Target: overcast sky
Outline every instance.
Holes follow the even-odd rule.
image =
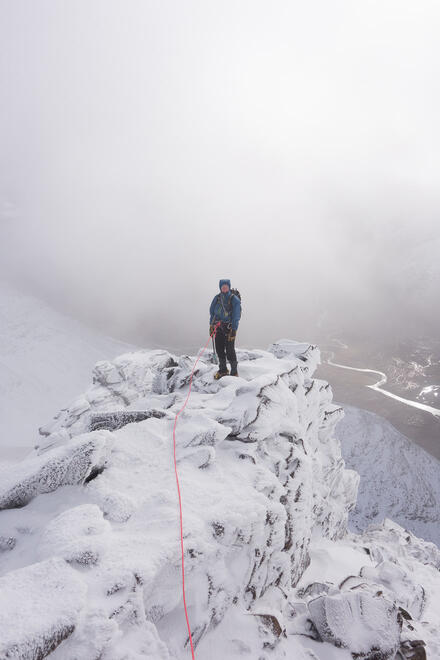
[[[437,0],[319,0],[309,2],[245,0],[0,0],[0,274],[68,313],[114,336],[146,346],[198,346],[206,341],[209,305],[221,278],[229,278],[243,295],[243,316],[236,345],[263,346],[281,337],[314,341],[317,332],[396,333],[438,333],[440,270],[440,5]]]

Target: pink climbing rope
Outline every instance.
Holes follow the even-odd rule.
[[[180,518],[181,553],[182,573],[182,582],[183,598],[185,613],[191,648],[192,660],[195,660],[194,650],[191,632],[186,605],[185,592],[184,558],[183,533],[182,503],[177,470],[176,455],[176,442],[175,433],[178,417],[185,407],[188,401],[191,392],[192,380],[195,368],[199,360],[205,351],[212,336],[215,335],[220,322],[215,325],[213,333],[211,333],[209,338],[202,351],[198,356],[191,373],[189,384],[189,390],[184,404],[180,411],[176,414],[174,424],[173,432],[174,454],[174,459],[175,473],[179,500]]]

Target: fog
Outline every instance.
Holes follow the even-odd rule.
[[[440,114],[440,6],[438,2],[403,0],[230,1],[0,0],[0,276],[109,335],[145,346],[195,349],[208,339],[209,305],[223,277],[242,293],[243,313],[236,345],[262,346],[282,337],[311,341],[336,331],[373,338],[438,334],[440,267],[440,139],[438,121]]]

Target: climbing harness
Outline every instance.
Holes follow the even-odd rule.
[[[196,365],[206,349],[212,336],[215,336],[220,323],[219,321],[215,326],[212,334],[211,334],[202,351],[198,356],[192,370],[189,383],[189,390],[184,404],[180,411],[176,414],[174,424],[173,432],[174,454],[174,459],[175,473],[179,500],[180,518],[181,553],[182,573],[182,586],[184,607],[192,655],[192,660],[195,660],[193,644],[186,604],[185,593],[184,558],[183,533],[182,504],[177,470],[176,455],[176,442],[175,433],[178,417],[185,407],[188,401],[191,392],[192,380]]]

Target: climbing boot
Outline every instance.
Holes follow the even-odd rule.
[[[224,376],[229,375],[229,371],[228,370],[224,371],[220,371],[220,370],[214,374],[214,379],[218,380],[219,379]]]
[[[231,371],[230,375],[233,376],[238,376],[237,369],[237,362],[231,362]]]

